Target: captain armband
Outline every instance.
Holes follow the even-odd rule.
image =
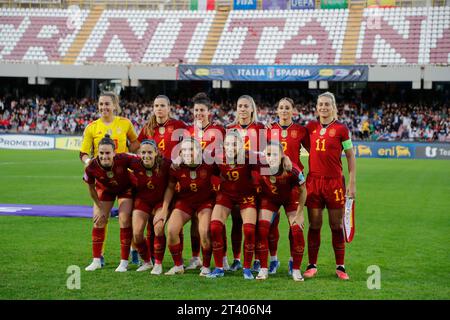
[[[346,150],[353,148],[353,145],[351,139],[349,139],[347,140],[342,142],[343,149]]]

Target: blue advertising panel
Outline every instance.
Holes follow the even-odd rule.
[[[178,80],[218,80],[241,81],[368,81],[368,66],[287,66],[243,65],[179,65],[178,70]]]
[[[257,0],[233,0],[233,9],[236,10],[256,10],[257,8]]]
[[[315,7],[315,0],[290,0],[290,8],[293,9],[314,9]]]
[[[450,160],[450,144],[434,143],[395,142],[375,142],[353,141],[356,157],[371,158],[384,158],[407,159],[433,159]]]

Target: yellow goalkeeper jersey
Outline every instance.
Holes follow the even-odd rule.
[[[133,125],[129,119],[123,117],[115,116],[113,122],[106,126],[102,119],[98,119],[92,122],[86,127],[84,131],[82,144],[80,152],[96,157],[98,154],[98,146],[101,139],[104,138],[105,134],[109,134],[115,143],[115,153],[121,153],[128,152],[127,139],[131,142],[135,141],[137,139],[137,135]]]

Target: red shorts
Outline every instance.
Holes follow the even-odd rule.
[[[239,205],[240,210],[242,210],[248,208],[255,208],[256,210],[256,199],[255,195],[252,194],[236,196],[232,196],[226,193],[222,192],[218,192],[216,198],[216,204],[218,204],[223,206],[231,210],[232,210],[233,206],[235,205]]]
[[[177,209],[182,211],[186,213],[191,216],[205,209],[210,209],[212,210],[214,206],[214,199],[210,199],[202,202],[190,202],[183,200],[179,200],[175,202],[174,209]]]
[[[132,193],[132,189],[130,188],[116,192],[111,192],[102,188],[96,187],[96,191],[99,199],[101,201],[115,201],[117,197],[117,199],[127,198],[132,199],[133,197]]]
[[[298,189],[293,189],[288,197],[286,197],[283,199],[277,199],[273,197],[269,197],[266,195],[261,195],[259,202],[259,210],[268,210],[274,212],[278,212],[281,206],[285,207],[284,208],[286,213],[289,212],[296,211],[298,207],[299,203],[299,193]]]
[[[149,214],[152,214],[153,210],[156,210],[162,207],[163,203],[162,201],[155,203],[153,203],[137,197],[134,201],[134,206],[133,210],[140,210]]]
[[[315,176],[308,175],[306,183],[307,195],[306,206],[309,208],[318,208],[322,209],[326,207],[329,209],[340,209],[344,208],[345,204],[345,181],[343,176],[338,178],[319,177]]]

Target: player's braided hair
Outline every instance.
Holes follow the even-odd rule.
[[[153,137],[153,136],[155,132],[155,128],[156,128],[158,124],[157,123],[156,115],[153,113],[151,116],[150,120],[145,124],[144,129],[145,135]],[[167,96],[163,95],[159,95],[153,100],[160,99],[165,99],[169,107],[170,107],[170,100]]]
[[[105,136],[100,140],[99,145],[99,146],[102,145],[111,145],[114,151],[115,147],[115,143],[113,139],[112,140],[109,134],[105,134]]]

